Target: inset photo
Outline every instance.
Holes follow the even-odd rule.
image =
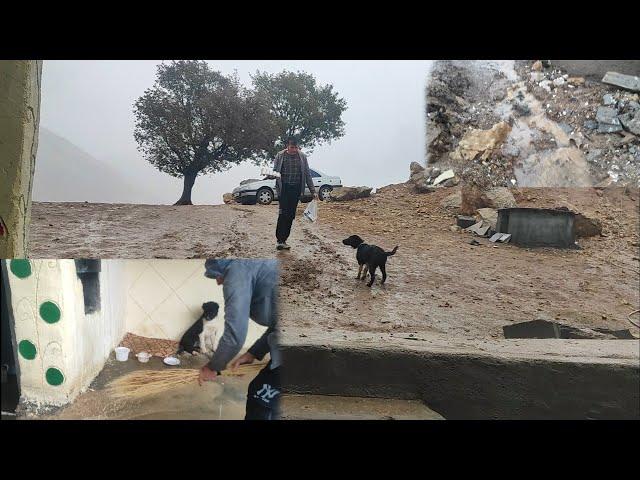
[[[278,262],[274,260],[247,259],[171,260],[30,260],[2,260],[2,419],[128,419],[268,420],[279,418],[281,360],[277,343]]]

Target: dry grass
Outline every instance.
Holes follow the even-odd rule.
[[[130,373],[119,378],[109,383],[107,390],[112,397],[119,398],[140,398],[161,393],[165,391],[189,384],[196,384],[199,374],[199,369],[167,369],[165,370],[141,370]],[[264,364],[249,364],[247,365],[242,365],[235,370],[226,370],[220,373],[224,377],[235,376],[241,376],[249,374],[257,374],[264,366]]]

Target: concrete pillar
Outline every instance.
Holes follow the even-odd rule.
[[[31,210],[31,195],[38,139],[38,132],[40,112],[40,93],[42,66],[42,61],[38,60],[0,61],[0,258],[23,258],[28,256],[28,234]]]

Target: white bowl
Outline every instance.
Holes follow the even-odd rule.
[[[141,352],[137,354],[136,355],[136,356],[141,363],[147,363],[151,357],[151,354],[150,354],[146,352]]]
[[[178,358],[170,356],[163,358],[163,362],[167,365],[174,366],[176,366],[180,364],[180,360]]]

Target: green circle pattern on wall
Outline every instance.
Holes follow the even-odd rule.
[[[37,351],[36,347],[31,341],[27,340],[21,340],[18,346],[19,353],[27,360],[32,360],[36,357]]]
[[[10,262],[10,270],[16,277],[21,278],[25,278],[30,276],[32,272],[31,267],[29,260],[23,259],[12,259]]]
[[[50,324],[56,323],[60,320],[61,314],[59,307],[54,303],[50,301],[46,301],[41,304],[39,311],[41,318],[46,322]]]
[[[52,367],[48,368],[45,375],[47,383],[53,386],[57,386],[63,383],[64,379],[63,373],[57,368]]]

